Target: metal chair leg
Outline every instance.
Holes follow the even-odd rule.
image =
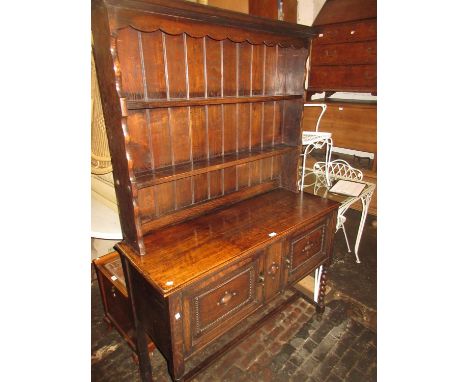
[[[325,173],[327,185],[329,188],[331,185],[331,183],[329,175],[329,164],[331,160],[331,156],[333,147],[333,142],[331,138],[327,140],[326,145],[325,163],[326,163],[325,169]]]
[[[353,252],[351,251],[348,239],[345,228],[344,224],[342,224],[340,228],[343,230],[344,235],[348,250],[348,254],[349,253]]]
[[[303,157],[302,171],[302,175],[300,189],[302,191],[304,187],[305,169],[307,154],[307,152],[308,146],[307,146],[304,152]]]

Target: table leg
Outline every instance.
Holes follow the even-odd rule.
[[[370,202],[372,197],[372,193],[369,193],[361,197],[362,209],[362,211],[360,223],[358,231],[355,246],[356,263],[360,263],[360,260],[358,255],[358,251],[361,238],[367,215]]]
[[[140,374],[140,379],[145,382],[149,382],[153,381],[152,376],[152,372],[148,349],[145,331],[139,317],[137,308],[135,305],[135,301],[133,287],[133,282],[131,272],[129,268],[130,267],[125,257],[121,255],[120,257],[125,278],[134,321],[136,342],[136,352],[138,357],[138,361]]]

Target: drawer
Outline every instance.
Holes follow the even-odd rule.
[[[258,262],[255,258],[235,264],[209,277],[190,290],[184,298],[184,306],[190,312],[185,317],[190,317],[190,338],[185,338],[189,349],[198,344],[202,345],[225,332],[254,310],[260,305],[261,297],[261,289],[258,282]]]
[[[315,257],[323,253],[324,249],[325,227],[324,225],[316,228],[310,232],[303,234],[292,239],[291,244],[290,258],[291,266],[291,272],[293,272],[307,261],[311,261]]]
[[[376,41],[367,41],[365,42],[358,42],[353,44],[345,43],[339,44],[317,45],[312,48],[311,61],[311,65],[341,65],[364,64],[376,64],[377,56],[377,46]]]
[[[293,236],[290,241],[289,248],[289,255],[287,260],[287,264],[289,271],[288,281],[290,282],[310,271],[326,258],[327,254],[326,244],[326,222],[303,231]]]
[[[373,40],[377,40],[377,28],[376,19],[367,19],[369,20],[364,20],[340,24],[334,24],[321,26],[317,26],[315,30],[318,35],[312,39],[312,46],[322,44],[329,44],[347,42],[353,42]]]
[[[376,90],[377,86],[377,78],[376,65],[351,65],[349,66],[311,66],[309,81],[309,89],[319,90],[350,91],[362,91],[366,90],[370,92]]]

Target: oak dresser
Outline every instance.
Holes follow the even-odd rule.
[[[95,59],[112,161],[123,239],[115,248],[120,255],[135,328],[135,340],[142,380],[152,380],[147,344],[147,335],[167,360],[169,372],[174,380],[182,380],[190,375],[185,361],[227,332],[319,266],[323,266],[317,310],[323,311],[327,265],[331,258],[338,203],[297,192],[297,185],[306,62],[313,29],[308,27],[260,18],[181,1],[153,0],[92,0],[92,24]]]

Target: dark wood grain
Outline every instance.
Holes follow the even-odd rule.
[[[207,37],[204,38],[205,46],[205,53],[206,55],[204,64],[205,66],[207,81],[207,97],[222,97],[222,77],[223,73],[222,62],[222,47],[225,41],[217,41]]]
[[[377,95],[377,14],[376,10],[377,4],[376,0],[329,0],[324,5],[314,21],[314,29],[317,34],[312,41],[309,77],[307,88],[307,100],[316,92],[324,92],[328,95],[338,91],[343,92],[363,92]]]
[[[117,330],[127,343],[136,355],[137,350],[136,345],[135,330],[131,308],[126,287],[122,268],[118,252],[112,252],[93,260],[93,265],[95,269],[103,304],[105,320]],[[154,343],[147,337],[148,351],[152,352],[155,348]],[[112,264],[112,271],[107,267]]]
[[[217,170],[242,164],[268,157],[281,155],[290,151],[295,150],[295,147],[284,145],[278,145],[274,146],[267,146],[251,150],[244,150],[237,153],[232,153],[210,159],[199,160],[192,163],[166,167],[149,172],[141,173],[136,176],[136,184],[138,188],[142,188],[177,180],[183,178]]]
[[[125,28],[119,32],[116,41],[116,46],[118,58],[120,63],[121,81],[121,94],[129,99],[135,100],[144,99],[144,84],[142,72],[142,62],[140,54],[139,41],[140,32],[130,28]]]
[[[213,7],[206,6],[179,0],[105,0],[109,7],[115,6],[128,9],[130,14],[140,11],[149,11],[174,18],[185,19],[189,20],[194,23],[218,25],[226,29],[235,28],[241,31],[252,31],[249,33],[253,36],[263,33],[272,33],[277,40],[282,35],[285,37],[307,38],[315,34],[311,28],[303,25],[271,20],[263,18],[250,16],[240,13]],[[177,20],[170,20],[174,23]]]
[[[377,4],[376,0],[327,0],[326,2],[314,21],[314,25],[335,24],[333,23],[347,22],[359,19],[377,18]]]
[[[222,109],[221,105],[211,105],[207,106],[208,116],[207,129],[208,127],[209,153],[209,157],[214,158],[222,156],[224,152],[223,145],[223,132],[222,113]]]
[[[293,230],[310,222],[324,217],[336,208],[338,203],[307,194],[301,194],[279,189],[243,201],[223,209],[186,222],[160,229],[145,236],[147,252],[144,258],[131,252],[127,254],[133,263],[146,274],[158,288],[166,294],[172,293],[192,280],[214,268],[226,263],[231,259],[238,258],[244,251],[248,253],[263,243],[271,241],[268,233],[277,232],[276,241]],[[173,281],[172,285],[166,285],[167,281]]]
[[[162,39],[162,33],[159,31],[151,33],[141,33],[141,47],[143,59],[144,71],[145,75],[146,93],[148,99],[167,99],[167,86],[165,76],[164,57],[164,53]]]
[[[222,43],[222,61],[223,65],[222,78],[222,97],[234,97],[238,95],[237,88],[237,79],[238,75],[237,71],[238,65],[238,51],[237,44],[229,40],[224,40]]]
[[[170,98],[187,98],[188,93],[187,92],[186,63],[186,56],[185,47],[186,47],[184,35],[177,35],[173,36],[169,34],[164,34],[165,52],[169,89],[169,94]]]
[[[232,192],[220,198],[211,199],[201,204],[196,204],[188,208],[175,211],[174,202],[173,191],[168,188],[173,187],[172,183],[166,183],[155,187],[168,191],[159,191],[160,198],[167,210],[171,214],[160,215],[157,219],[153,219],[143,224],[142,228],[145,234],[161,228],[167,226],[202,215],[208,212],[218,208],[245,200],[252,197],[279,188],[278,176],[279,170],[277,167],[274,171],[273,180],[268,182],[263,182],[262,184],[240,190],[236,187],[236,192]]]
[[[145,340],[148,335],[166,359],[172,380],[183,380],[187,375],[186,360],[206,347],[289,286],[286,260],[290,253],[290,241],[299,233],[311,231],[323,224],[323,261],[329,259],[338,203],[297,192],[297,174],[304,93],[302,88],[310,38],[313,34],[312,28],[238,14],[176,0],[93,0],[93,33],[96,61],[114,170],[115,183],[124,240],[116,246],[121,256],[135,325],[137,349],[142,380],[151,381],[151,370]],[[308,253],[296,257],[302,265],[294,277],[310,272],[321,263],[310,261]]]
[[[238,64],[237,71],[237,96],[247,96],[252,95],[251,91],[252,79],[252,57],[253,47],[249,42],[244,42],[237,45]]]
[[[186,50],[188,70],[188,78],[189,96],[190,98],[199,97],[205,97],[206,84],[205,71],[205,44],[204,39],[199,39],[186,36]]]
[[[127,108],[130,110],[174,107],[184,107],[194,105],[205,105],[228,104],[234,104],[258,102],[277,101],[283,100],[300,99],[304,96],[301,94],[284,94],[286,95],[264,96],[254,96],[230,97],[208,98],[198,98],[186,100],[175,100],[161,101],[157,100],[141,101],[132,101],[130,100],[126,101]],[[229,93],[235,92],[235,81],[232,88],[225,87],[225,91]]]
[[[252,15],[259,16],[265,18],[276,20],[278,19],[278,4],[277,0],[249,0],[249,14]]]
[[[131,186],[129,173],[130,169],[126,154],[125,136],[122,127],[122,112],[119,99],[120,95],[116,90],[116,84],[121,87],[121,79],[118,75],[120,71],[120,65],[111,54],[110,48],[116,46],[115,38],[111,37],[107,11],[100,2],[92,2],[92,10],[93,52],[95,60],[98,80],[103,107],[103,111],[110,151],[114,154],[111,156],[115,188],[119,207],[119,215],[123,236],[127,243],[135,250],[140,253],[142,241],[139,235],[139,227],[137,221],[136,210],[133,203],[133,193],[129,193]],[[118,68],[117,74],[113,68]]]

